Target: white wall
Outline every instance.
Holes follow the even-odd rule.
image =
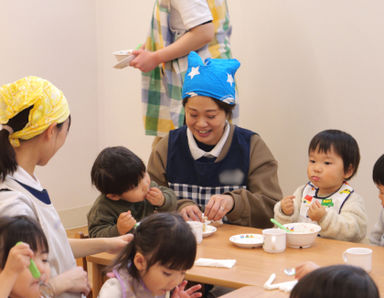
[[[35,75],[48,79],[64,92],[69,102],[72,116],[72,126],[66,144],[53,158],[46,167],[37,169],[37,174],[41,182],[47,189],[57,209],[62,211],[68,209],[81,210],[89,206],[96,194],[91,191],[89,173],[94,157],[98,150],[97,144],[98,132],[96,128],[97,120],[97,102],[96,81],[97,77],[96,50],[96,14],[94,0],[30,0],[19,1],[7,0],[2,0],[0,11],[0,85],[7,83],[28,75]],[[66,219],[65,224],[70,225],[77,225],[85,222],[85,218],[83,214]]]
[[[240,125],[259,132],[266,141],[280,164],[279,175],[284,194],[289,194],[306,181],[307,146],[313,135],[323,129],[334,128],[345,130],[353,135],[359,143],[362,157],[358,175],[351,181],[356,190],[367,199],[370,226],[377,218],[380,206],[376,190],[371,180],[371,170],[374,162],[384,150],[384,140],[378,136],[384,128],[380,115],[384,108],[384,58],[384,20],[382,16],[384,2],[377,0],[298,1],[275,0],[228,0],[233,27],[232,42],[234,55],[242,63],[237,76],[239,87],[241,107]],[[90,186],[89,171],[96,154],[105,146],[126,145],[146,161],[149,155],[152,138],[143,135],[140,98],[140,73],[134,69],[115,70],[111,67],[115,62],[111,52],[134,47],[143,42],[149,27],[153,1],[114,0],[110,1],[56,1],[18,1],[6,0],[5,9],[0,10],[1,61],[0,82],[4,83],[30,73],[45,76],[63,89],[70,102],[74,122],[67,143],[47,167],[38,172],[40,179],[48,189],[63,217],[68,218],[79,206],[81,213],[94,200],[96,193]],[[78,223],[65,221],[69,226]]]

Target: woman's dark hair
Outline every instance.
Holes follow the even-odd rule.
[[[0,156],[0,181],[4,181],[7,175],[15,172],[17,168],[17,164],[15,152],[12,146],[9,141],[9,131],[3,128],[0,132],[0,149],[1,147]],[[33,105],[26,108],[20,112],[10,119],[6,125],[13,129],[14,132],[20,131],[28,124],[30,111],[33,107]],[[62,127],[65,121],[56,125],[59,131]],[[68,131],[71,123],[71,116],[69,116],[69,120]]]
[[[373,174],[372,175],[374,183],[378,185],[384,185],[384,155],[382,155],[375,163],[373,170]]]
[[[227,119],[231,119],[233,110],[235,107],[235,105],[231,105],[214,98],[209,97],[218,105],[219,109],[224,110]],[[183,99],[183,105],[185,108],[185,106],[188,101],[189,97]]]
[[[346,179],[347,180],[351,179],[357,171],[359,165],[360,159],[359,147],[356,141],[352,136],[345,132],[338,130],[324,130],[315,135],[312,139],[309,146],[308,153],[314,152],[315,151],[320,152],[327,153],[332,150],[338,155],[342,158],[344,167],[344,173],[347,173],[350,167],[354,168],[351,176]]]
[[[359,267],[347,265],[334,265],[332,266],[322,267],[313,271],[301,278],[291,292],[290,298],[362,298],[379,298],[379,293],[375,283],[366,271]]]
[[[135,230],[133,239],[115,260],[113,265],[108,269],[127,270],[132,277],[138,280],[140,279],[140,275],[134,263],[134,257],[138,251],[146,258],[147,266],[146,270],[157,263],[170,269],[175,270],[188,270],[193,266],[196,254],[196,240],[189,226],[178,213],[155,213],[145,218]]]
[[[146,171],[146,168],[143,162],[138,156],[128,149],[122,146],[118,146],[114,147],[108,147],[102,150],[97,157],[91,169],[91,181],[102,194],[114,194],[119,195],[138,186],[139,182],[143,179]]]
[[[33,219],[29,217],[25,216],[17,216],[11,217],[5,216],[0,218],[0,268],[3,269],[7,260],[9,253],[10,249],[16,245],[16,243],[20,241],[29,244],[31,250],[35,252],[39,250],[39,249],[44,252],[48,252],[49,249],[47,239],[39,224]]]

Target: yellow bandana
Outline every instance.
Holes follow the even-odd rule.
[[[7,124],[10,119],[25,109],[33,105],[33,107],[30,112],[27,125],[21,130],[12,133],[9,137],[10,142],[15,148],[20,145],[19,139],[26,140],[30,139],[40,134],[48,128],[53,123],[62,123],[68,118],[70,113],[67,101],[62,91],[57,88],[51,83],[41,78],[32,76],[28,76],[10,84],[3,85],[0,89],[0,124]]]

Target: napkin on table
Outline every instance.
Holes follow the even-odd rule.
[[[236,261],[235,259],[219,259],[203,258],[199,258],[199,259],[195,261],[194,265],[199,266],[218,267],[231,268],[235,265]]]

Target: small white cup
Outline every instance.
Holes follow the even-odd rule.
[[[187,222],[190,226],[192,231],[195,236],[197,244],[200,244],[202,241],[203,237],[203,223],[198,221],[187,221]]]
[[[362,267],[365,271],[370,272],[372,268],[372,250],[368,248],[358,247],[354,247],[348,249],[344,251],[342,256],[345,263],[351,265]]]
[[[286,250],[286,231],[276,228],[271,228],[269,229],[265,229],[262,231],[264,238],[264,242],[263,247],[264,251],[268,252],[269,253],[280,253]]]

